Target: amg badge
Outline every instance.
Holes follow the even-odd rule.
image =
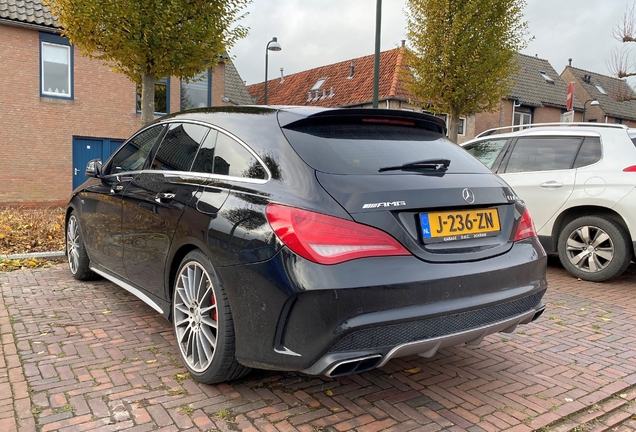
[[[406,202],[404,201],[396,201],[392,202],[386,202],[374,203],[364,204],[362,208],[365,209],[370,209],[386,207],[391,207],[406,206]]]

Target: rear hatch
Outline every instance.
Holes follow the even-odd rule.
[[[514,194],[502,180],[461,148],[444,137],[444,122],[430,115],[388,110],[330,110],[285,124],[285,119],[279,118],[288,141],[307,164],[316,170],[316,178],[322,186],[357,222],[378,228],[392,235],[416,256],[427,261],[450,262],[477,260],[505,253],[511,248],[522,210]]]

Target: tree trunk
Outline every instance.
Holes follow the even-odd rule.
[[[448,138],[453,142],[457,144],[458,136],[459,117],[458,113],[454,113],[450,112],[448,115],[448,121],[447,125],[448,129]]]
[[[142,83],[141,106],[141,119],[142,127],[154,120],[155,102],[155,82],[156,80],[154,74],[142,74]]]

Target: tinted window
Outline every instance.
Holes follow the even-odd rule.
[[[239,143],[230,137],[222,133],[218,133],[214,142],[209,136],[202,145],[193,167],[193,171],[203,172],[238,177],[260,179],[266,179],[267,175],[265,170],[258,160],[244,147]]]
[[[217,136],[217,131],[211,130],[203,142],[194,162],[192,169],[192,171],[204,173],[213,173],[214,154]]]
[[[574,159],[577,154],[582,141],[582,138],[562,137],[548,138],[530,137],[528,138],[519,138],[516,143],[509,158],[505,172],[507,173],[556,170],[570,169],[573,165]]]
[[[160,145],[152,164],[152,169],[156,169],[182,171],[189,171],[192,164],[199,146],[208,131],[207,127],[193,124],[172,124],[166,134]]]
[[[139,170],[142,168],[155,142],[161,133],[164,127],[163,125],[158,125],[143,131],[128,141],[114,156],[110,163],[108,174],[113,174],[121,172]]]
[[[296,126],[293,130],[287,129],[283,130],[290,143],[308,165],[319,171],[336,174],[378,174],[378,170],[383,167],[400,165],[411,162],[434,158],[443,158],[452,160],[448,172],[487,172],[486,168],[463,150],[439,133],[416,127],[386,124],[360,123],[337,123],[333,124],[313,124]],[[389,171],[381,175],[401,173],[403,171]]]
[[[507,141],[507,139],[492,139],[472,144],[463,148],[489,168],[492,168],[493,164],[499,155]]]
[[[590,165],[600,161],[602,154],[601,147],[600,138],[596,137],[588,137],[584,139],[584,140],[580,150],[577,156],[574,164],[574,168],[578,168]]]

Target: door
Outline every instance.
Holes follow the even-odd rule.
[[[175,123],[170,126],[157,150],[149,168],[139,173],[130,183],[123,195],[122,237],[124,246],[124,265],[128,279],[139,287],[166,301],[164,287],[164,269],[173,236],[184,210],[204,181],[204,177],[193,175],[190,170],[200,144],[208,133],[208,128],[200,125]]]
[[[73,137],[73,190],[86,181],[85,172],[86,166],[89,161],[93,159],[100,159],[105,162],[119,147],[124,141],[120,139],[97,138],[77,137]]]
[[[143,167],[152,147],[163,130],[163,125],[157,125],[143,131],[131,139],[118,151],[110,162],[103,169],[102,177],[93,181],[80,195],[83,215],[83,231],[85,244],[92,263],[111,273],[125,278],[123,259],[122,217],[123,197],[129,184]]]
[[[582,142],[582,137],[527,137],[518,139],[513,145],[512,150],[503,163],[499,171],[500,176],[509,184],[519,197],[525,201],[535,224],[537,231],[540,235],[551,235],[541,231],[551,219],[567,201],[573,191],[576,177],[576,170],[572,168],[574,161]]]

